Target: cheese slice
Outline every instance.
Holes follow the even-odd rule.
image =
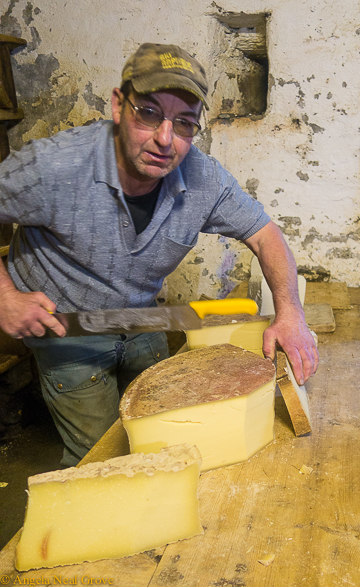
[[[79,563],[107,558],[112,559],[140,553],[182,539],[188,538],[203,532],[199,517],[197,492],[201,457],[196,446],[182,445],[164,449],[158,454],[136,454],[119,457],[100,463],[92,463],[81,467],[41,474],[28,478],[29,495],[25,523],[17,549],[16,568],[21,571],[37,568]]]
[[[157,452],[163,447],[184,442],[197,445],[202,457],[201,472],[247,460],[274,439],[275,368],[272,362],[253,353],[228,344],[207,347],[176,355],[149,368],[137,377],[126,390],[120,405],[120,414],[129,438],[131,452]]]
[[[270,325],[270,318],[258,315],[252,316],[241,314],[223,316],[217,315],[209,316],[203,319],[203,327],[200,329],[186,331],[187,343],[189,350],[219,344],[223,344],[228,343],[245,349],[255,353],[262,357],[263,333],[266,328]]]

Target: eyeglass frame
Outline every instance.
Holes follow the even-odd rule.
[[[201,129],[201,126],[199,122],[188,121],[184,118],[175,117],[172,119],[166,117],[161,113],[154,109],[150,107],[141,106],[139,107],[133,104],[130,99],[126,95],[125,100],[129,102],[135,113],[135,120],[146,127],[156,129],[160,127],[164,120],[168,120],[172,122],[173,127],[175,134],[184,138],[192,138],[196,136]],[[136,114],[142,110],[151,110],[156,113],[158,112],[159,116],[161,116],[161,120],[159,120],[159,124],[155,126],[149,125],[140,120],[136,119]],[[192,135],[182,135],[175,131],[174,124],[175,120],[183,120],[192,124],[197,128],[196,132]]]

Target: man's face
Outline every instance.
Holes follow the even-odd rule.
[[[117,149],[117,158],[119,169],[119,173],[124,172],[135,181],[149,183],[153,182],[163,177],[179,166],[189,151],[192,141],[192,137],[183,137],[175,134],[171,120],[164,120],[156,129],[144,125],[135,119],[135,113],[130,103],[119,90],[114,90],[113,97],[113,117],[115,124],[118,124]],[[166,90],[144,95],[140,95],[133,91],[129,94],[129,99],[134,106],[151,108],[157,111],[167,118],[172,119],[177,117],[197,122],[201,112],[201,102],[189,92],[178,90]]]

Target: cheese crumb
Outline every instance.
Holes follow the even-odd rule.
[[[275,554],[267,554],[269,555],[265,555],[262,559],[258,560],[258,562],[265,566],[268,566],[273,563],[273,562],[275,558]]]

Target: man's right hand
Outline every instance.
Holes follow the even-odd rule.
[[[42,337],[45,333],[46,327],[54,331],[59,337],[63,337],[66,333],[65,329],[52,313],[56,312],[56,305],[44,294],[40,292],[34,292],[24,293],[12,288],[7,291],[2,291],[0,298],[0,328],[14,339],[21,339],[25,337]]]

